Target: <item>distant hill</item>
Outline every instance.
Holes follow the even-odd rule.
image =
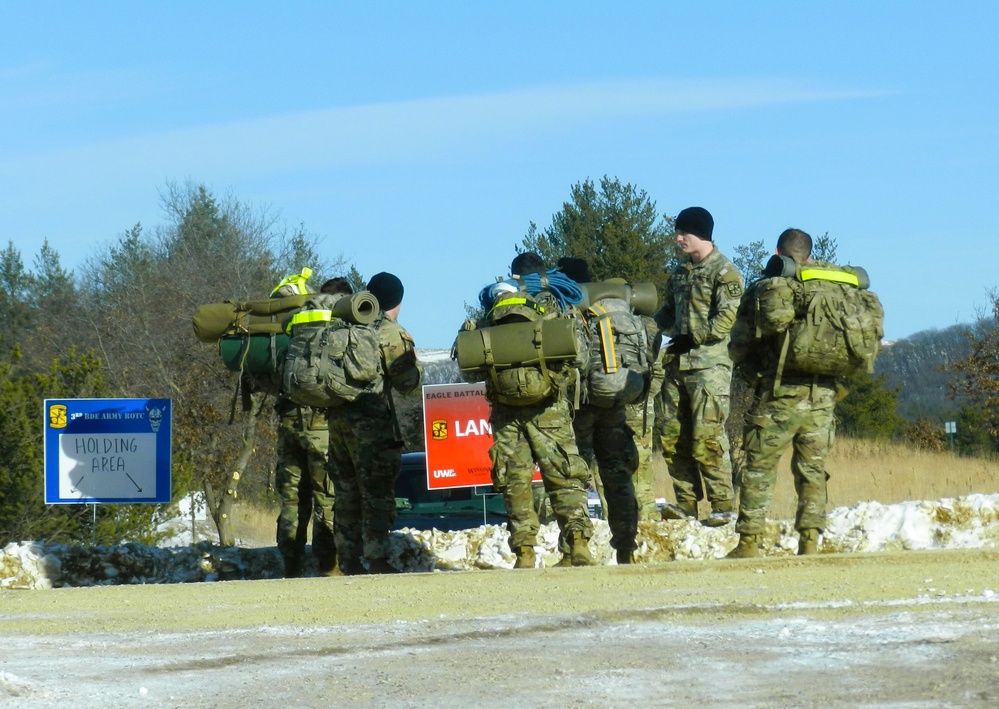
[[[966,357],[969,349],[965,334],[971,329],[971,325],[957,325],[941,330],[926,330],[885,345],[876,363],[875,374],[884,374],[889,385],[901,388],[897,398],[897,412],[907,419],[912,420],[921,416],[937,419],[959,407],[963,403],[950,397],[948,386],[955,374],[949,369],[951,364]]]

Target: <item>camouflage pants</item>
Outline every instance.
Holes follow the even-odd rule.
[[[746,417],[744,450],[746,455],[746,468],[742,476],[740,489],[741,501],[736,530],[741,534],[755,535],[765,532],[766,513],[772,501],[778,461],[789,445],[793,445],[791,467],[798,499],[795,529],[824,529],[826,520],[827,490],[828,477],[824,463],[833,445],[835,434],[835,390],[832,386],[782,385],[774,395],[772,381],[761,386],[756,401]]]
[[[578,452],[572,427],[569,403],[560,397],[550,402],[527,406],[512,406],[492,403],[490,417],[494,442],[490,449],[493,485],[503,495],[507,510],[511,549],[536,545],[539,523],[532,492],[532,480],[536,464],[540,470],[544,485],[560,530],[560,551],[569,553],[573,533],[579,533],[588,539],[592,532],[587,506],[586,486],[588,470]]]
[[[680,371],[674,363],[669,365],[658,399],[657,428],[673,481],[676,498],[681,505],[706,498],[711,504],[712,511],[731,511],[734,494],[728,436],[725,427],[730,405],[731,367],[717,365],[702,369]],[[669,446],[674,449],[670,456]]]
[[[396,511],[394,487],[401,468],[401,441],[397,440],[392,413],[381,396],[371,396],[362,400],[329,410],[331,473],[336,494],[335,531],[341,569],[356,567],[363,557],[369,560],[387,557],[389,533],[396,519]]]
[[[652,462],[655,410],[655,396],[651,391],[647,398],[625,407],[627,422],[634,435],[634,442],[637,448],[638,458],[638,466],[633,477],[634,488],[639,510],[639,520],[657,520],[661,519],[652,488],[653,480]]]
[[[277,522],[276,542],[290,576],[299,574],[308,534],[309,519],[313,520],[312,549],[322,571],[332,570],[336,562],[333,514],[334,500],[333,487],[328,472],[329,435],[325,416],[307,409],[300,414],[298,408],[280,417],[277,438],[276,487],[281,499],[281,506]]]
[[[632,431],[628,425],[624,405],[606,409],[586,405],[576,412],[573,425],[577,443],[583,458],[587,460],[585,451],[589,449],[590,459],[595,461],[598,472],[593,478],[602,482],[603,496],[606,500],[605,512],[611,531],[611,548],[632,551],[637,548],[636,544],[638,513],[633,477],[638,464],[638,452]]]

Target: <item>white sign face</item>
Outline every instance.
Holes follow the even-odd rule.
[[[124,434],[63,434],[59,436],[59,456],[58,460],[59,494],[60,499],[89,498],[97,496],[130,499],[145,499],[156,486],[156,469],[157,435],[153,433],[128,433]]]

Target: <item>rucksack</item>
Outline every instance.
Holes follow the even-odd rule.
[[[588,403],[605,409],[616,405],[634,403],[646,392],[650,373],[649,353],[650,349],[646,327],[641,317],[633,312],[628,302],[618,297],[607,297],[596,301],[586,311],[590,333],[590,348],[589,365],[586,372]]]
[[[356,294],[338,296],[323,294],[312,297],[301,310],[288,319],[286,329],[290,337],[284,358],[280,389],[283,396],[298,404],[321,408],[336,407],[354,401],[363,394],[379,393],[383,386],[383,370],[379,336],[377,330],[381,316],[376,298],[366,290]]]
[[[306,303],[310,296],[305,294],[246,301],[226,301],[222,303],[204,305],[198,308],[193,318],[194,333],[201,342],[217,342],[220,359],[228,370],[240,373],[253,391],[262,391],[272,394],[278,394],[280,369],[290,337],[283,330],[283,321]]]
[[[585,332],[581,322],[573,314],[540,304],[537,299],[523,291],[500,295],[481,323],[473,329],[466,329],[459,333],[455,343],[455,355],[463,374],[483,374],[491,383],[490,390],[500,403],[513,406],[524,406],[537,403],[552,395],[565,381],[554,373],[549,365],[562,364],[578,367],[584,364],[588,350]]]
[[[773,256],[762,279],[755,287],[756,337],[782,336],[777,375],[784,373],[838,377],[861,371],[872,373],[883,335],[884,312],[878,296],[869,289],[869,279],[864,269],[850,266],[841,267],[817,262],[798,265],[789,257]]]

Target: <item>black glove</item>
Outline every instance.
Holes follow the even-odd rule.
[[[691,351],[696,345],[691,335],[687,334],[682,334],[674,338],[666,348],[666,353],[673,356],[685,354]]]

